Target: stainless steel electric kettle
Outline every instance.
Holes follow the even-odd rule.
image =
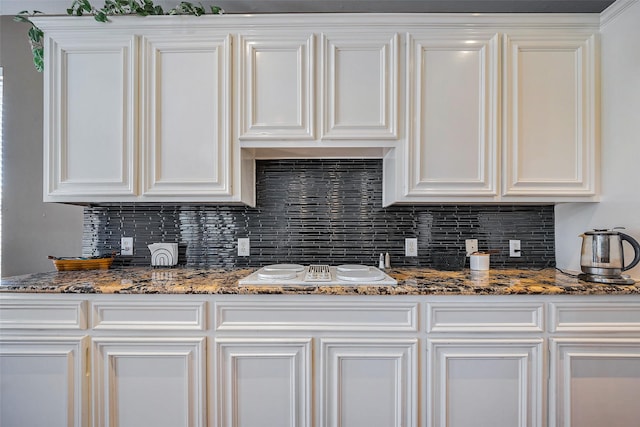
[[[632,284],[636,282],[627,276],[622,275],[622,272],[630,269],[637,265],[640,261],[640,243],[628,235],[617,231],[621,226],[610,230],[606,229],[596,229],[592,231],[588,231],[579,236],[583,237],[581,253],[581,269],[583,273],[579,276],[582,280],[601,283],[622,284]],[[625,267],[623,247],[622,241],[626,241],[631,245],[634,250],[634,259]]]

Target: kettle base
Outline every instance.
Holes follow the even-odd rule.
[[[633,279],[628,276],[621,275],[617,277],[609,277],[600,275],[586,274],[579,274],[578,277],[581,280],[591,282],[607,284],[633,285],[637,282]]]

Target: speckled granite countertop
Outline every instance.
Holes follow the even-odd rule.
[[[397,286],[324,286],[320,285],[302,286],[238,286],[238,280],[251,273],[253,269],[224,270],[218,269],[184,268],[158,269],[140,268],[41,273],[3,278],[0,285],[0,292],[37,293],[88,293],[111,294],[298,294],[373,295],[477,295],[544,294],[605,295],[640,294],[640,282],[633,285],[607,285],[584,282],[553,269],[535,270],[493,270],[482,272],[466,270],[454,272],[439,271],[426,268],[412,268],[392,269],[385,271],[399,282]]]

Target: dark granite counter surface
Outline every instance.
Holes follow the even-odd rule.
[[[487,272],[471,271],[467,269],[460,271],[441,271],[425,268],[407,268],[387,269],[387,273],[398,281],[398,286],[355,285],[351,286],[324,286],[320,285],[298,286],[238,286],[238,280],[251,273],[253,269],[228,270],[197,268],[168,268],[132,267],[118,269],[40,273],[2,278],[0,285],[0,293],[11,293],[150,294],[312,294],[339,295],[496,295],[527,294],[542,295],[546,294],[607,295],[640,294],[640,282],[633,285],[608,285],[585,282],[555,269],[531,270],[491,270]]]

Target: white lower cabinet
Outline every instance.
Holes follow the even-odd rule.
[[[321,371],[319,377],[322,389],[320,396],[320,425],[327,427],[396,427],[417,425],[417,385],[419,381],[417,359],[417,339],[354,339],[321,339]]]
[[[183,426],[188,427],[205,426],[206,403],[205,396],[205,338],[188,338],[110,337],[93,339],[93,379],[94,427],[138,427],[142,426],[167,427]]]
[[[550,427],[625,427],[638,425],[640,418],[640,405],[637,400],[640,395],[640,338],[560,338],[551,340],[551,377],[553,381],[550,385]]]
[[[293,339],[294,338],[281,339],[223,338],[215,340],[215,368],[209,376],[216,389],[215,410],[210,415],[210,425],[230,427],[260,427],[264,426],[293,427],[311,427],[312,372],[311,353],[311,338]]]
[[[88,425],[88,415],[86,402],[87,390],[87,381],[85,359],[87,337],[41,336],[23,337],[1,336],[0,341],[0,425],[4,427],[26,427],[35,426],[62,427],[79,427]]]
[[[428,395],[427,412],[430,426],[439,427],[470,427],[481,426],[504,427],[531,427],[544,425],[542,410],[543,377],[542,338],[529,339],[438,339],[428,340],[428,352],[427,385]]]
[[[127,295],[45,296],[34,294],[0,294],[0,426],[5,427],[56,426],[65,427],[205,427],[476,427],[627,427],[637,425],[640,416],[640,296],[534,296],[459,296],[215,295]]]

